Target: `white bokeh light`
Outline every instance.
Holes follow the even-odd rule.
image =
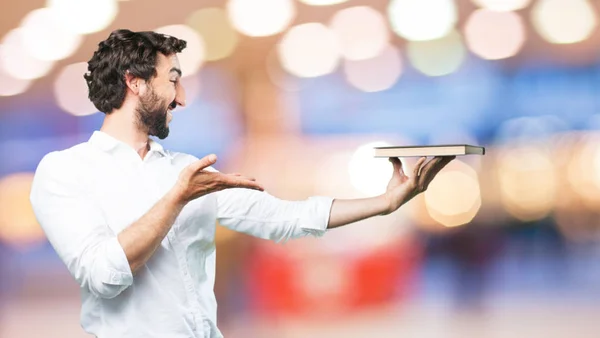
[[[161,27],[155,30],[156,32],[185,40],[187,43],[186,47],[182,52],[177,55],[179,60],[182,72],[182,76],[185,77],[194,74],[199,71],[204,62],[205,52],[204,42],[199,34],[190,27],[186,25],[170,25],[168,26]]]
[[[389,42],[390,36],[385,19],[379,11],[367,6],[357,6],[344,9],[337,12],[332,18],[329,26],[335,33],[338,37],[340,43],[341,53],[346,59],[355,60],[359,60],[373,58],[382,52]]]
[[[299,0],[302,2],[308,5],[317,6],[325,6],[334,5],[346,2],[349,0]]]
[[[439,39],[428,41],[410,41],[407,46],[407,54],[411,64],[419,71],[429,76],[442,76],[450,74],[458,70],[464,61],[466,55],[466,51],[461,37],[459,33],[455,31],[451,31],[448,35]]]
[[[279,33],[289,26],[296,15],[296,10],[294,1],[290,0],[256,0],[252,1],[244,0],[229,0],[227,4],[229,19],[236,30],[243,34],[250,36],[269,36]]]
[[[393,174],[393,169],[392,165],[387,159],[374,157],[374,147],[390,146],[390,144],[382,141],[378,141],[360,146],[354,153],[348,165],[348,171],[352,186],[362,193],[368,196],[373,196],[385,193],[387,185]],[[411,172],[405,167],[404,169],[405,173]]]
[[[59,73],[54,83],[54,92],[57,103],[60,108],[69,113],[76,116],[83,116],[92,114],[98,111],[88,98],[88,88],[85,80],[83,76],[87,71],[87,63],[83,62],[69,65],[63,68]]]
[[[47,74],[52,68],[54,62],[50,61],[39,60],[29,54],[23,44],[22,32],[20,28],[11,30],[7,33],[2,42],[2,48],[0,51],[0,65],[5,73],[14,78],[28,80],[39,78]]]
[[[301,77],[315,77],[327,74],[332,72],[337,68],[340,59],[339,46],[335,34],[328,28],[320,23],[307,23],[291,28],[283,37],[278,46],[278,55],[284,69],[292,74]]]
[[[495,11],[514,11],[522,9],[528,6],[532,1],[530,0],[472,0],[474,4],[478,5],[479,7],[484,8]]]
[[[597,25],[597,18],[596,11],[592,5],[586,0],[540,0],[534,6],[531,12],[531,19],[534,27],[543,38],[552,43],[563,44],[567,44],[579,42],[587,39],[593,32]]]
[[[81,35],[68,30],[53,10],[49,8],[40,8],[29,13],[23,20],[21,24],[23,44],[29,54],[38,59],[51,61],[63,59],[72,55],[77,49],[81,45],[82,39]]]
[[[400,36],[409,40],[416,41],[422,41],[438,39],[448,34],[455,26],[458,19],[458,15],[456,5],[453,0],[392,0],[388,7],[388,15],[392,30]]]
[[[15,78],[4,71],[3,67],[0,67],[0,96],[11,96],[20,94],[26,91],[31,85],[32,81],[30,80],[19,79]],[[2,55],[2,47],[0,44],[0,55]]]
[[[373,58],[364,60],[344,60],[344,71],[347,81],[353,86],[365,92],[375,92],[385,90],[393,86],[401,75],[402,71],[402,61],[399,50],[394,45],[389,45],[379,55]]]
[[[89,34],[103,30],[111,24],[117,15],[118,9],[118,4],[116,0],[47,0],[47,6],[56,12],[56,14],[69,30],[75,33],[82,34]]]
[[[493,11],[485,9],[481,9],[473,12],[467,20],[464,31],[466,43],[470,50],[479,56],[485,59],[494,60],[507,58],[516,55],[521,49],[525,42],[525,26],[520,16],[514,12],[507,12]]]

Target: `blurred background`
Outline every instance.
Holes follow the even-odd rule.
[[[487,155],[459,157],[439,174],[427,190],[395,213],[337,229],[318,239],[309,238],[277,244],[217,228],[218,258],[216,292],[219,303],[219,325],[226,337],[598,337],[600,330],[600,56],[599,0],[231,0],[227,1],[157,0],[33,0],[1,3],[0,20],[0,338],[50,337],[88,337],[79,326],[79,291],[41,232],[28,201],[32,176],[43,155],[87,140],[104,119],[88,100],[83,74],[96,45],[114,29],[153,30],[185,39],[189,46],[180,56],[189,106],[176,111],[165,147],[201,157],[213,152],[219,155],[218,170],[253,175],[278,197],[299,200],[315,195],[345,198],[372,196],[383,192],[392,170],[388,161],[371,157],[373,145],[464,143],[486,146]],[[415,160],[405,159],[409,171]]]

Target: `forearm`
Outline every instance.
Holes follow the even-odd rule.
[[[135,273],[140,267],[144,265],[153,254],[169,231],[185,205],[174,190],[168,193],[160,200],[145,214],[137,221],[132,224],[118,235],[118,239],[124,251],[130,266],[132,272]]]
[[[328,226],[329,229],[356,222],[368,218],[389,213],[390,205],[384,195],[375,197],[359,199],[335,199],[332,204]]]

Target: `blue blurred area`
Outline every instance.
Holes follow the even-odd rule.
[[[471,56],[456,73],[442,77],[426,77],[408,66],[397,84],[385,92],[365,93],[349,85],[340,72],[311,80],[300,93],[300,105],[303,132],[310,134],[386,133],[397,133],[405,136],[417,143],[432,143],[431,137],[439,133],[446,133],[452,130],[467,131],[481,143],[492,143],[500,131],[502,123],[523,117],[543,118],[532,120],[534,124],[551,123],[548,127],[554,131],[598,128],[597,118],[592,119],[600,110],[600,83],[599,65],[578,66],[532,65],[518,68],[502,67],[501,63],[482,60]]]

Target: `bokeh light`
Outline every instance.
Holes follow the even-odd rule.
[[[38,59],[51,61],[63,59],[72,55],[79,47],[83,39],[80,35],[67,29],[53,10],[49,8],[40,8],[29,13],[23,20],[21,25],[22,33],[23,45],[32,56]]]
[[[187,44],[186,48],[180,53],[178,55],[183,77],[184,77],[197,73],[203,64],[205,56],[205,48],[203,39],[193,29],[186,25],[170,25],[161,27],[155,30],[157,32],[185,40]]]
[[[586,0],[539,0],[534,6],[531,12],[531,19],[534,27],[543,38],[552,43],[563,44],[576,43],[587,39],[592,33],[597,25],[597,17],[594,7]]]
[[[571,152],[571,158],[567,165],[566,175],[568,184],[580,197],[583,203],[593,210],[600,210],[598,206],[600,202],[600,147],[598,141],[600,141],[600,135],[597,133],[592,133],[581,138],[580,142],[576,144],[576,150]]]
[[[36,219],[29,199],[33,178],[33,173],[17,173],[5,177],[0,180],[0,214],[0,240],[9,245],[19,248],[27,248],[43,241],[44,237],[43,232]]]
[[[338,65],[340,60],[339,47],[335,34],[328,28],[320,23],[306,23],[291,28],[283,37],[278,46],[278,52],[280,60],[284,69],[293,74],[300,77],[314,77],[324,75],[333,72]]]
[[[27,80],[39,78],[45,75],[51,70],[54,63],[51,61],[46,61],[35,58],[29,54],[24,46],[22,32],[20,28],[17,28],[10,31],[6,34],[2,42],[2,47],[0,57],[0,65],[7,74],[15,78]]]
[[[531,2],[531,0],[472,0],[474,4],[478,5],[479,7],[488,9],[494,11],[514,11],[522,9],[528,6]]]
[[[277,48],[272,48],[269,52],[265,60],[265,65],[267,76],[271,83],[272,83],[282,90],[290,92],[296,92],[304,88],[305,88],[315,80],[314,78],[300,78],[291,74],[284,68],[280,61],[279,52]]]
[[[229,0],[227,7],[229,18],[235,29],[244,34],[250,36],[269,36],[279,33],[289,26],[296,15],[296,10],[294,1],[290,0],[256,0],[252,1],[242,0]]]
[[[116,0],[47,0],[47,7],[51,8],[56,14],[62,23],[70,30],[74,33],[83,34],[89,34],[101,31],[106,28],[112,23],[116,16],[118,11],[118,4]]]
[[[425,204],[430,216],[435,220],[444,226],[451,227],[462,225],[468,223],[475,217],[481,206],[481,194],[477,172],[467,164],[459,160],[455,160],[441,171],[431,183],[424,194]]]
[[[402,61],[399,50],[394,45],[388,45],[379,55],[373,58],[362,60],[344,60],[344,71],[346,79],[351,85],[363,91],[368,92],[382,91],[391,87],[396,83],[402,72]]]
[[[347,1],[349,0],[299,0],[303,3],[314,6],[325,6],[339,4]]]
[[[20,94],[24,92],[32,85],[32,80],[18,79],[12,76],[4,71],[3,67],[0,66],[0,96],[11,96]],[[2,55],[2,47],[0,44],[0,55]]]
[[[191,14],[187,20],[187,25],[196,31],[203,39],[205,48],[205,60],[212,61],[222,59],[232,54],[239,40],[238,33],[233,29],[225,11],[221,8],[213,7],[211,8],[203,8]]]
[[[534,146],[507,146],[506,150],[499,152],[496,165],[497,177],[500,187],[502,204],[511,215],[523,221],[531,221],[546,217],[554,207],[558,191],[558,183],[555,167],[548,151]]]
[[[466,43],[470,50],[474,53],[485,59],[494,60],[507,58],[516,55],[523,46],[526,32],[522,18],[516,12],[501,12],[484,9],[480,9],[473,12],[467,21],[465,27],[465,37]]]
[[[393,169],[392,165],[387,159],[377,158],[374,157],[374,147],[390,146],[389,142],[377,141],[360,146],[355,152],[350,159],[348,166],[348,171],[352,186],[360,192],[368,196],[373,196],[385,193],[387,185],[393,174]],[[410,169],[404,168],[405,172]]]
[[[389,31],[384,17],[379,11],[367,6],[358,6],[344,9],[337,12],[333,17],[329,26],[338,37],[341,53],[346,59],[355,60],[359,60],[372,58],[380,54],[387,45],[390,38]]]
[[[409,40],[416,41],[423,41],[437,39],[447,35],[455,26],[458,19],[458,15],[456,5],[453,0],[392,0],[388,7],[388,15],[392,30],[400,36]]]
[[[425,74],[429,76],[440,76],[447,75],[456,71],[462,64],[466,55],[466,51],[459,33],[451,30],[450,34],[439,39],[428,41],[412,41],[407,44],[407,52],[408,58],[413,67]]]
[[[80,116],[90,115],[98,111],[88,98],[88,88],[85,80],[83,76],[87,71],[87,63],[83,62],[65,66],[59,73],[54,83],[54,93],[58,106],[65,111],[73,115]]]

